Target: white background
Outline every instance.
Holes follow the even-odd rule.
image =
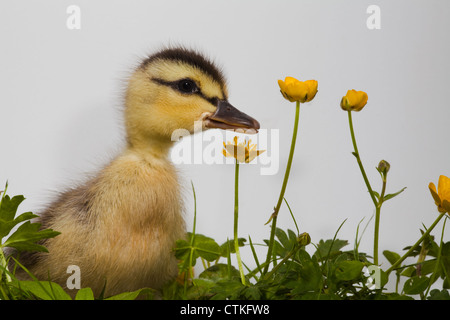
[[[38,212],[58,193],[85,179],[86,173],[95,172],[121,151],[124,145],[121,108],[124,80],[139,60],[165,44],[183,44],[203,51],[222,66],[228,79],[231,104],[260,121],[262,128],[279,130],[280,167],[277,175],[260,175],[259,165],[242,165],[240,172],[240,211],[239,234],[259,243],[268,238],[270,227],[264,225],[277,201],[289,150],[295,107],[280,96],[277,80],[288,76],[319,81],[319,92],[312,102],[302,105],[297,147],[286,195],[302,232],[308,232],[315,244],[322,238],[332,238],[339,225],[347,219],[338,236],[351,242],[347,249],[352,249],[358,223],[364,218],[363,226],[373,214],[373,206],[354,158],[346,113],[340,109],[339,102],[348,89],[365,90],[370,97],[364,111],[353,114],[356,135],[362,159],[373,187],[379,191],[381,185],[379,175],[375,168],[382,158],[391,163],[387,191],[391,193],[407,186],[406,192],[383,205],[380,229],[380,251],[387,249],[399,252],[419,238],[421,225],[429,226],[437,216],[437,211],[428,189],[429,182],[437,183],[439,175],[450,175],[449,120],[450,48],[448,39],[450,28],[450,1],[421,1],[236,1],[2,1],[0,5],[0,185],[9,180],[9,194],[24,194],[27,199],[19,210]],[[185,190],[187,228],[192,228],[193,202],[190,181],[194,183],[197,195],[197,232],[214,238],[220,243],[233,235],[233,203],[234,165],[179,165]],[[366,25],[368,5],[377,4],[381,10],[381,30],[369,30]],[[66,26],[68,5],[78,5],[81,10],[81,30],[69,30]],[[360,250],[372,254],[373,219],[362,239]],[[289,213],[284,205],[279,216],[278,227],[295,230]],[[247,246],[242,252],[246,264],[253,266],[250,250]],[[260,260],[264,260],[266,250],[260,249]],[[389,266],[382,257],[383,269]],[[440,239],[440,227],[434,233]]]

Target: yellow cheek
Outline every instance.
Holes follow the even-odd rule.
[[[165,130],[187,129],[192,131],[196,121],[201,121],[203,113],[215,113],[216,107],[198,96],[181,96],[176,93],[174,94],[179,96],[175,99],[172,97],[167,97],[159,101],[153,110],[153,118],[163,125]]]

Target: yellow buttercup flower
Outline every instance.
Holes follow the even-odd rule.
[[[429,185],[429,188],[439,212],[443,213],[446,212],[450,212],[450,178],[446,177],[447,176],[440,175],[438,182],[438,188],[436,191],[436,187],[432,181]]]
[[[241,162],[249,163],[266,150],[256,150],[256,144],[252,144],[250,139],[245,143],[238,143],[238,136],[234,136],[233,142],[228,142],[227,144],[223,143],[224,144],[223,155],[226,157],[234,157],[238,162],[243,163]]]
[[[291,102],[295,102],[298,101],[302,103],[308,102],[312,100],[315,96],[318,90],[318,82],[315,80],[300,81],[292,77],[286,77],[284,81],[278,80],[279,87],[283,97]]]
[[[348,90],[346,95],[341,99],[341,107],[343,110],[350,111],[359,111],[363,109],[363,108],[366,104],[368,100],[368,96],[366,92],[362,91],[357,91],[353,89],[352,90]]]

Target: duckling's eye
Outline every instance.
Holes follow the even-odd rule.
[[[199,91],[199,89],[194,81],[189,79],[183,79],[178,82],[178,84],[177,88],[180,92],[185,93],[195,93]]]

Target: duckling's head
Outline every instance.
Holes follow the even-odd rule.
[[[229,103],[226,83],[223,74],[213,63],[197,52],[183,48],[168,48],[160,51],[145,59],[130,77],[126,95],[125,120],[129,144],[134,145],[157,141],[161,143],[170,143],[172,134],[176,129],[185,129],[192,133],[194,132],[194,125],[195,121],[201,121],[203,129],[213,128],[228,129],[249,133],[256,133],[260,126],[256,120],[235,108]]]

